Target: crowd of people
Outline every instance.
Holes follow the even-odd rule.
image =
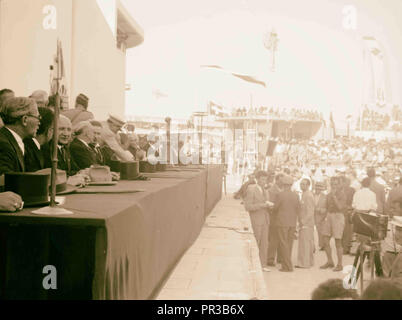
[[[270,272],[269,268],[280,264],[282,272],[293,272],[295,268],[310,268],[314,266],[316,254],[325,254],[327,262],[319,268],[324,269],[332,268],[336,273],[343,270],[343,256],[346,254],[355,255],[357,242],[371,240],[353,232],[353,215],[357,213],[376,214],[389,216],[388,233],[381,243],[381,259],[383,276],[402,285],[402,201],[401,142],[377,142],[373,141],[365,142],[357,138],[351,139],[337,139],[332,142],[324,141],[292,141],[288,143],[280,142],[267,170],[256,170],[235,194],[235,198],[242,199],[246,210],[250,213],[250,218],[259,249],[263,271]],[[293,241],[298,239],[297,263],[293,266],[292,259]],[[335,239],[336,261],[332,255],[330,243],[331,238]],[[315,244],[315,232],[318,236],[318,248]]]
[[[62,111],[58,119],[57,155],[58,159],[57,168],[66,172],[68,178],[67,183],[73,185],[82,185],[88,182],[88,169],[92,166],[110,166],[114,160],[125,162],[146,160],[148,151],[152,146],[153,141],[148,141],[146,136],[139,137],[133,133],[129,135],[122,133],[122,129],[126,122],[112,115],[104,122],[96,120],[93,114],[88,110],[89,98],[84,94],[80,94],[76,97],[75,108]],[[29,97],[16,97],[13,91],[9,89],[2,89],[0,94],[0,176],[9,172],[36,172],[52,166],[54,108],[56,104],[55,96],[49,97],[45,91],[41,90],[36,91]],[[22,200],[20,196],[10,192],[0,193],[0,211],[15,211],[21,207]],[[114,174],[113,178],[118,180],[118,175]]]
[[[250,109],[242,108],[237,108],[232,111],[232,116],[241,116],[262,115],[266,115],[272,118],[287,120],[300,120],[323,121],[323,115],[317,111],[313,110],[294,108],[289,109],[285,108],[280,109],[271,107],[271,108],[261,106],[260,108],[248,108]]]
[[[379,113],[373,110],[366,108],[363,112],[362,116],[362,120],[361,129],[360,127],[360,123],[357,123],[358,130],[367,131],[381,131],[387,129],[390,123],[391,119],[390,115],[386,113],[384,114]]]

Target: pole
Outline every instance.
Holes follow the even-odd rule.
[[[53,142],[52,164],[51,173],[51,192],[50,207],[52,208],[56,207],[56,203],[55,199],[56,195],[56,178],[57,174],[58,154],[58,123],[60,107],[60,97],[59,93],[60,85],[61,74],[60,61],[61,57],[60,56],[59,43],[58,41],[57,50],[57,69],[56,88],[57,92],[56,93],[56,103],[54,115],[54,119]]]

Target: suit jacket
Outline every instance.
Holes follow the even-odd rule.
[[[103,155],[101,147],[94,144],[89,144],[89,145],[95,154],[96,163],[100,165],[106,165],[106,162]]]
[[[44,157],[43,152],[40,148],[39,150],[33,139],[29,138],[28,139],[24,139],[25,151],[24,159],[25,161],[25,168],[26,172],[35,172],[44,168]]]
[[[402,253],[399,253],[397,257],[395,259],[391,269],[391,279],[397,282],[402,285]]]
[[[9,172],[24,172],[25,170],[24,157],[22,151],[13,135],[5,126],[0,129],[0,175]]]
[[[276,199],[278,195],[282,190],[276,185],[278,184],[273,184],[269,190],[268,189],[269,197],[271,202],[275,203]],[[271,225],[276,225],[276,216],[277,216],[276,212],[272,212],[270,216],[270,221]]]
[[[73,159],[71,157],[69,146],[65,146],[65,156],[64,158],[61,151],[58,147],[58,163],[57,167],[58,169],[66,171],[66,172],[68,176],[72,176],[76,174],[79,170]],[[45,168],[51,168],[52,166],[52,159],[53,143],[54,142],[50,141],[48,143],[42,146],[43,154],[44,156]]]
[[[321,223],[325,220],[327,213],[327,197],[324,193],[320,193],[317,197],[317,195],[314,195],[315,199],[315,221],[316,225],[320,224]],[[323,208],[325,212],[321,212],[321,211]]]
[[[297,221],[298,215],[299,217],[301,207],[299,197],[295,192],[289,190],[285,190],[280,192],[277,197],[275,203],[274,209],[274,213],[277,215],[276,220],[276,226],[281,227],[296,227]]]
[[[267,208],[259,208],[259,206],[269,200],[269,197],[265,189],[261,190],[257,184],[253,184],[248,186],[244,200],[245,209],[248,211],[252,219],[258,224],[269,224],[269,216]]]
[[[70,148],[71,156],[77,166],[78,166],[79,170],[85,169],[90,167],[92,165],[97,164],[96,158],[96,154],[93,150],[93,149],[88,146],[86,146],[83,142],[76,138],[71,142]]]

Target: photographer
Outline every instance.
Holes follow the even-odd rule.
[[[392,265],[392,266],[390,274],[391,279],[399,283],[400,284],[402,284],[402,251],[399,251]],[[395,248],[396,251],[398,245],[400,250],[401,249],[402,243],[402,217],[394,217],[392,221],[392,224],[394,228],[394,232],[392,232],[394,236]]]

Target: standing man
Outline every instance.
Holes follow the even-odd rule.
[[[95,118],[94,117],[94,116],[91,112],[87,111],[89,103],[89,98],[85,95],[81,93],[77,96],[75,105],[75,109],[71,109],[63,112],[62,114],[68,118],[69,118],[73,126],[83,121],[88,121]]]
[[[400,284],[402,284],[402,253],[400,252],[399,252],[394,261],[392,265],[391,271],[390,273],[391,279]],[[395,241],[398,246],[402,246],[402,217],[397,216],[399,217],[394,217],[392,223],[394,226],[395,233],[394,235]]]
[[[343,252],[342,243],[342,239],[345,223],[344,211],[346,207],[346,196],[343,191],[343,186],[339,178],[335,176],[330,178],[331,190],[327,197],[327,211],[328,213],[324,222],[323,228],[324,242],[324,247],[327,257],[328,262],[319,268],[324,269],[335,267],[332,257],[330,242],[332,236],[335,240],[338,261],[337,266],[332,270],[336,272],[343,270],[342,259]]]
[[[284,272],[293,272],[293,266],[291,261],[291,257],[293,244],[297,221],[300,211],[300,203],[299,196],[294,192],[290,190],[293,184],[293,179],[289,176],[283,176],[282,181],[284,190],[278,194],[275,203],[273,212],[277,215],[276,225],[278,234],[279,252],[282,267],[279,271]]]
[[[269,196],[264,188],[267,182],[268,174],[264,171],[258,171],[256,174],[257,183],[248,187],[246,192],[246,196],[244,200],[245,209],[249,212],[251,222],[253,230],[259,249],[259,253],[263,271],[269,272],[270,271],[267,267],[267,262],[269,222],[268,208],[271,206],[268,203]]]
[[[1,113],[1,117],[5,126],[0,129],[0,175],[9,172],[24,172],[25,170],[24,158],[25,150],[23,139],[28,138],[32,138],[36,135],[40,122],[40,117],[37,106],[34,100],[27,98],[20,97],[16,98],[11,98],[4,101]]]
[[[301,209],[299,217],[299,225],[298,258],[298,262],[296,267],[303,268],[311,268],[314,264],[314,214],[315,208],[314,197],[311,191],[309,190],[310,186],[310,179],[302,179],[300,186],[302,193]]]
[[[352,207],[353,197],[355,193],[355,189],[350,186],[351,182],[350,179],[345,176],[341,176],[341,181],[343,185],[343,189],[346,196],[346,208],[344,212],[345,218],[345,226],[342,238],[343,254],[349,254],[352,244],[353,229],[352,222]]]
[[[277,230],[276,223],[277,218],[275,213],[272,213],[270,217],[269,239],[268,242],[268,266],[275,266],[275,261],[280,264],[280,258],[278,254],[278,234]],[[268,191],[271,202],[275,203],[277,197],[279,193],[283,191],[283,187],[282,180],[284,174],[280,173],[275,176],[275,181],[272,187]]]
[[[327,213],[327,195],[323,193],[326,189],[326,184],[318,180],[315,184],[315,192],[314,196],[315,202],[315,223],[317,231],[318,236],[318,240],[319,250],[324,250],[324,245],[323,226]]]
[[[368,168],[367,171],[367,175],[370,179],[370,190],[371,190],[376,194],[377,202],[377,212],[380,214],[384,214],[385,202],[385,188],[380,184],[376,181],[376,172],[374,168]]]

